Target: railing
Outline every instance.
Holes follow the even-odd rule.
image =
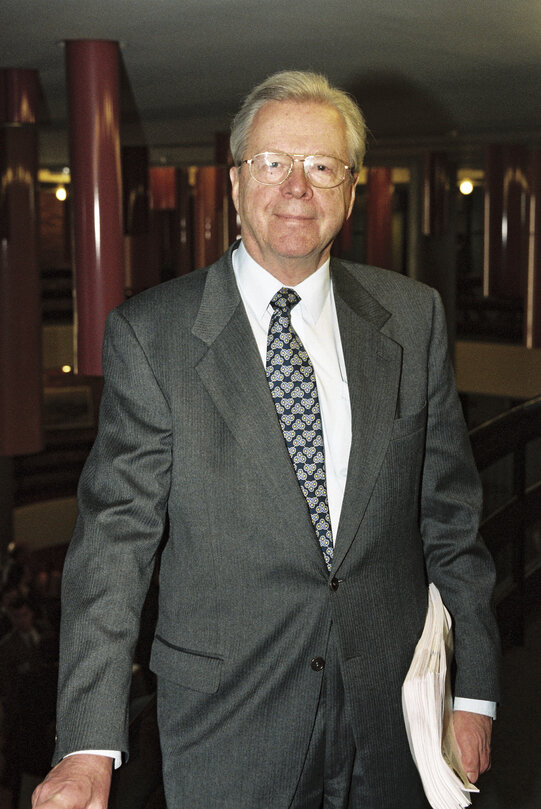
[[[18,507],[40,501],[75,495],[80,474],[96,435],[97,421],[102,385],[102,378],[56,374],[52,371],[47,373],[45,391],[65,392],[65,399],[56,404],[53,397],[52,414],[45,408],[44,449],[36,454],[17,456],[14,460],[14,506]],[[85,424],[81,427],[78,421],[80,401],[71,402],[69,397],[79,389],[88,390],[88,398],[82,401],[88,412],[83,413]],[[75,420],[72,414],[75,407]]]
[[[475,459],[485,486],[485,497],[490,513],[484,515],[481,530],[484,538],[495,559],[498,573],[496,600],[499,621],[504,643],[523,643],[525,617],[530,603],[539,597],[541,576],[541,396],[514,408],[472,430],[470,434]],[[499,489],[500,502],[494,505],[494,488]],[[492,472],[492,488],[490,478]]]

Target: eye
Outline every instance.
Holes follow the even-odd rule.
[[[265,166],[270,169],[282,169],[286,164],[286,159],[280,155],[272,153],[265,155]]]
[[[332,178],[338,175],[341,168],[341,165],[337,159],[331,156],[319,155],[314,155],[307,163],[307,169],[310,173],[318,175],[319,177]]]

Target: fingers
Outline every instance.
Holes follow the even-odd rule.
[[[462,763],[470,781],[475,784],[481,774],[489,769],[491,762],[490,758],[491,744],[492,718],[482,715],[464,711],[455,711],[453,717],[453,724],[455,735],[461,755]]]

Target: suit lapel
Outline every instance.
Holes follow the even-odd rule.
[[[364,288],[340,262],[332,261],[332,274],[337,312],[346,367],[352,415],[352,440],[344,498],[335,547],[333,569],[335,573],[343,561],[357,532],[370,498],[389,441],[395,415],[399,386],[402,352],[401,346],[380,331],[391,315]]]
[[[286,537],[294,524],[296,536],[308,538],[306,543],[311,550],[312,563],[324,568],[323,559],[312,528],[306,504],[295,475],[283,438],[259,353],[234,277],[230,252],[209,270],[198,316],[191,332],[206,343],[208,348],[196,366],[201,381],[249,461],[259,472],[265,497],[273,506],[274,520],[284,522]]]

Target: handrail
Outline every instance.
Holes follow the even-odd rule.
[[[538,575],[541,571],[541,548],[534,559],[526,561],[527,531],[535,522],[541,520],[541,479],[528,485],[526,474],[526,447],[532,441],[541,437],[541,395],[520,405],[496,417],[473,429],[469,434],[475,459],[480,472],[507,456],[512,457],[511,494],[508,500],[483,519],[481,532],[491,552],[496,556],[507,553],[511,561],[511,569],[508,576],[499,579],[496,594],[499,621],[504,642],[523,643],[525,615],[529,593],[537,582]]]

